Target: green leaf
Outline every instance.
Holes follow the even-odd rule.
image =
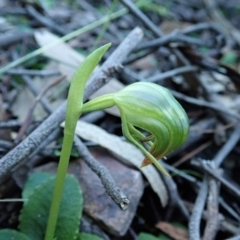
[[[173,239],[168,237],[168,236],[164,234],[160,234],[158,237],[158,240],[171,240]]]
[[[39,0],[37,1],[41,7],[45,10],[53,9],[55,5],[55,1],[51,0]]]
[[[140,233],[138,237],[139,237],[139,240],[158,240],[160,239],[151,234],[145,233],[141,232],[143,233]]]
[[[22,194],[22,198],[27,199],[33,193],[34,189],[42,184],[54,175],[46,172],[36,172],[32,174],[31,174],[26,183],[23,190]]]
[[[142,232],[142,234],[141,232],[138,236],[139,240],[171,240],[171,238],[170,238],[164,234],[161,234],[157,237],[151,234]]]
[[[21,212],[19,229],[31,239],[40,240],[44,239],[45,232],[46,228],[50,205],[52,198],[53,189],[55,181],[55,177],[53,176],[41,184],[36,188],[33,191],[28,197],[28,201],[25,203]],[[82,207],[83,199],[81,189],[77,181],[74,176],[68,175],[65,181],[63,193],[63,197],[61,203],[55,234],[56,240],[72,240],[76,239],[78,231],[80,220],[82,213]]]
[[[3,240],[30,240],[27,236],[22,233],[19,232],[15,230],[9,229],[4,229],[0,231],[0,239]]]
[[[81,157],[80,156],[77,150],[73,147],[71,151],[71,157],[77,158]],[[55,150],[54,153],[55,156],[58,157],[61,155],[61,150]]]
[[[99,48],[90,54],[81,64],[77,69],[72,79],[69,91],[67,102],[66,117],[65,124],[65,128],[68,132],[73,131],[74,131],[75,127],[75,121],[77,121],[81,113],[83,104],[83,99],[85,87],[87,81],[95,68],[101,59],[104,53],[108,50],[111,45],[111,43],[109,43]]]
[[[188,229],[189,228],[185,225],[184,225],[179,222],[172,222],[171,224],[174,226],[187,231]]]
[[[236,52],[232,51],[227,52],[225,55],[224,54],[220,60],[221,63],[232,65],[235,65],[237,61],[237,56]]]
[[[96,235],[83,232],[81,232],[80,234],[79,232],[78,239],[76,240],[104,240],[98,236],[96,236]]]

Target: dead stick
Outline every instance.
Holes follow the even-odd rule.
[[[13,167],[21,162],[24,158],[28,157],[47,136],[65,120],[66,101],[55,111],[36,129],[24,140],[17,146],[3,157],[0,161],[0,183],[3,181],[5,176],[10,172]],[[104,70],[108,69],[109,67],[119,65],[125,60],[128,55],[142,39],[143,34],[140,28],[135,28],[124,40],[105,62],[99,70],[91,77],[89,82],[86,87],[86,91],[84,96],[84,100],[88,99],[88,97],[110,80],[109,78],[102,80],[101,75],[104,75]]]

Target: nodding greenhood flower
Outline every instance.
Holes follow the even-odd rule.
[[[187,139],[189,127],[188,118],[184,110],[181,106],[167,89],[156,84],[143,82],[137,82],[126,87],[122,90],[116,93],[101,96],[88,102],[83,105],[83,112],[93,111],[110,107],[116,105],[120,111],[122,123],[122,130],[125,138],[137,146],[146,156],[141,165],[142,167],[152,163],[160,170],[165,173],[168,174],[164,168],[160,164],[157,160],[180,147]],[[150,150],[148,152],[143,145],[144,141],[150,146]],[[150,134],[146,137],[140,130],[140,129]]]

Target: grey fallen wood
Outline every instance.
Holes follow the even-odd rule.
[[[142,174],[137,170],[128,167],[120,162],[110,153],[105,149],[100,147],[98,148],[92,148],[90,154],[99,161],[100,165],[108,169],[114,180],[122,191],[125,192],[131,201],[126,211],[122,211],[114,202],[107,192],[97,174],[94,174],[85,161],[81,158],[75,161],[71,161],[68,169],[68,173],[73,174],[79,182],[84,196],[83,212],[99,226],[105,231],[115,236],[121,236],[125,235],[131,224],[135,214],[144,190],[144,183]],[[34,171],[41,171],[53,173],[57,172],[57,163],[51,162],[34,169]]]
[[[200,189],[196,200],[193,208],[189,223],[189,240],[199,240],[201,239],[200,234],[200,224],[201,218],[204,208],[205,203],[207,198],[208,192],[208,183],[206,177],[206,175],[203,180],[202,185]]]
[[[91,174],[92,170],[87,166],[85,162],[81,162],[81,167],[78,175],[78,179],[83,190],[84,198],[84,211],[87,215],[101,226],[106,231],[116,236],[121,236],[125,235],[131,224],[136,212],[137,207],[142,196],[144,188],[143,178],[140,172],[130,168],[119,162],[110,153],[108,156],[108,151],[103,148],[91,153],[97,158],[100,163],[108,169],[114,180],[118,185],[122,192],[126,193],[131,202],[127,205],[128,209],[126,211],[122,211],[115,203],[106,191],[97,175]],[[102,155],[98,154],[102,152]]]
[[[4,180],[6,175],[10,172],[12,168],[18,164],[32,153],[43,140],[56,128],[64,121],[65,117],[66,105],[66,101],[55,111],[37,128],[24,140],[12,150],[0,159],[0,184]],[[84,100],[88,99],[93,93],[105,84],[111,79],[108,78],[103,78],[104,74],[104,71],[112,66],[113,67],[120,64],[125,60],[127,56],[135,47],[141,40],[143,36],[142,30],[139,28],[134,28],[123,41],[109,57],[103,64],[101,68],[94,74],[91,76],[86,87],[84,98]]]

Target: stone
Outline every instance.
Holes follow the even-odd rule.
[[[68,173],[74,174],[79,181],[83,192],[84,200],[84,205],[83,212],[89,217],[100,227],[107,232],[116,236],[123,236],[129,228],[134,217],[144,189],[143,178],[140,172],[129,167],[121,163],[107,150],[100,147],[89,149],[92,155],[103,165],[107,168],[115,181],[117,185],[128,198],[130,202],[128,209],[125,211],[121,210],[117,204],[109,197],[97,175],[88,167],[84,161],[80,159],[70,162],[69,170]],[[57,164],[53,163],[49,163],[45,165],[34,169],[34,171],[39,171],[56,172]]]
[[[130,201],[129,208],[125,211],[121,210],[107,194],[100,180],[97,175],[93,173],[91,169],[82,161],[80,166],[79,173],[77,175],[84,194],[84,213],[99,223],[100,226],[108,232],[116,236],[123,236],[128,229],[135,215],[137,207],[144,190],[143,179],[141,173],[124,165],[118,161],[106,150],[102,148],[96,148],[91,150],[92,155],[103,165],[109,170],[118,187],[123,191]]]

